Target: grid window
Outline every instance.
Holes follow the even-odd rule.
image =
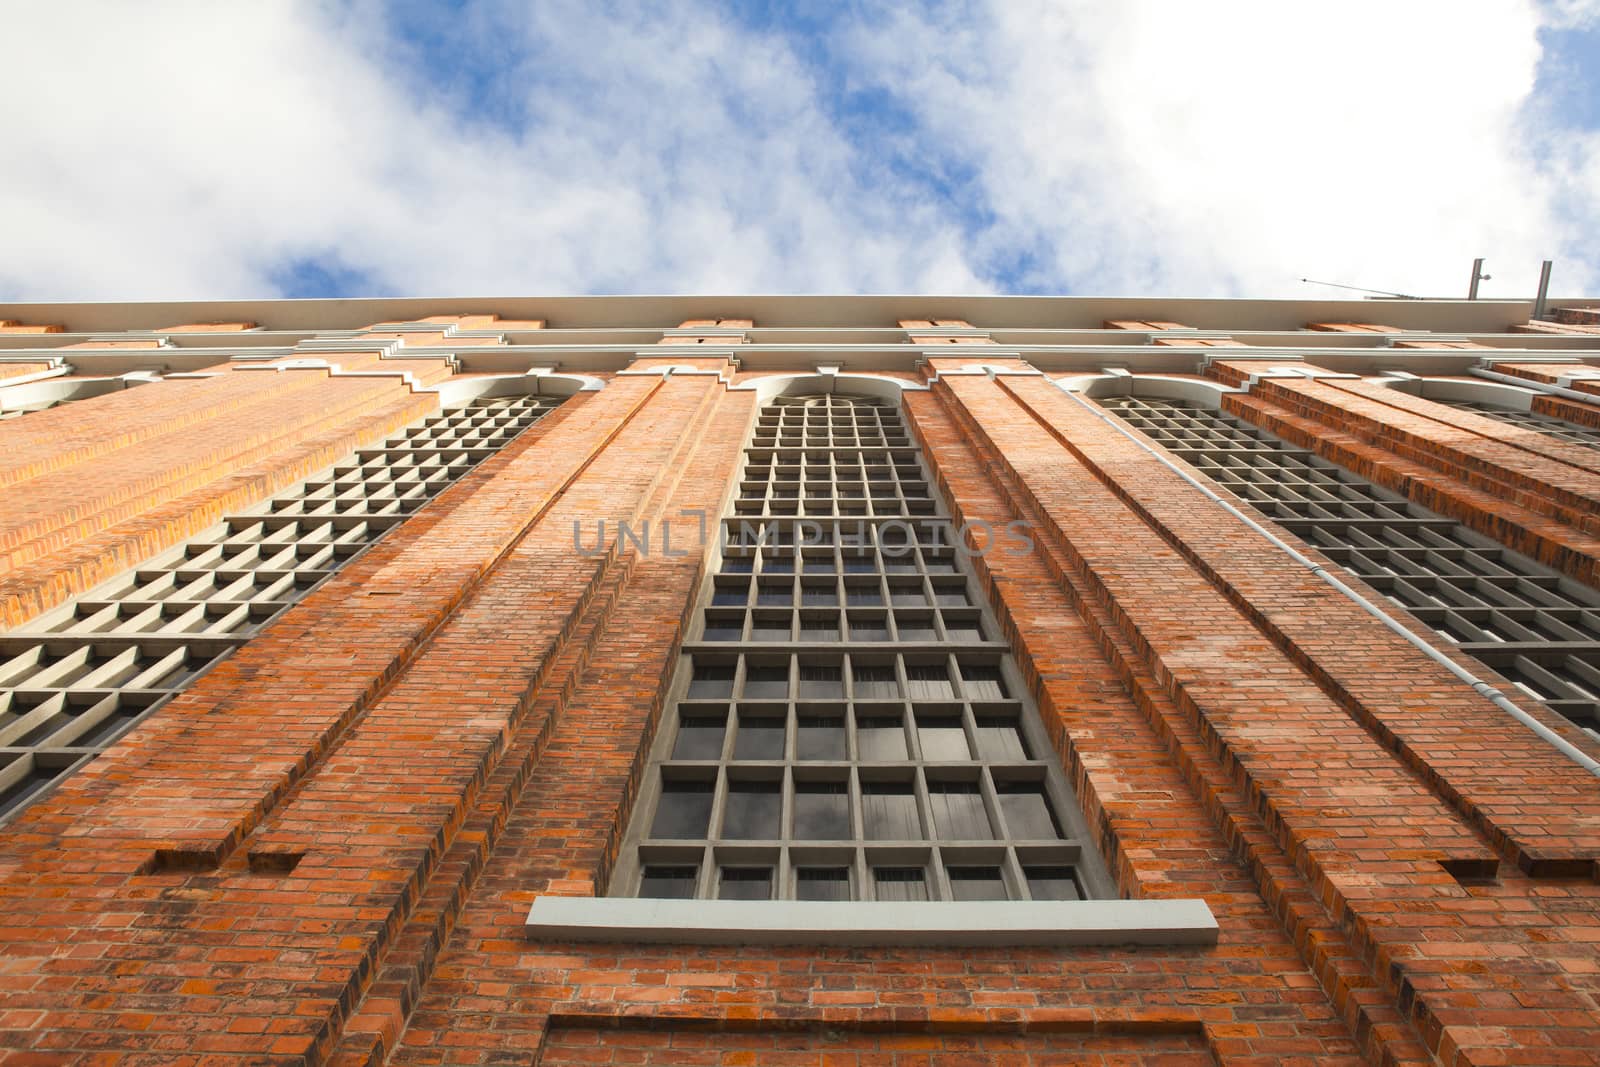
[[[782,398],[760,410],[724,531],[721,558],[705,590],[699,633],[691,635],[611,889],[644,897],[691,889],[696,896],[739,899],[896,900],[1078,899],[1083,884],[1106,896],[1110,881],[1068,818],[1077,808],[1029,704],[1019,697],[1006,644],[995,639],[952,532],[896,408],[878,402],[833,396]]]
[[[1600,594],[1471,530],[1227,414],[1191,402],[1139,397],[1101,399],[1102,405],[1407,610],[1457,648],[1479,659],[1523,691],[1598,736],[1600,728]]]
[[[1429,397],[1431,401],[1493,418],[1520,428],[1569,442],[1594,448],[1600,448],[1600,428],[1588,427],[1552,416],[1529,411],[1500,407],[1484,403]]]
[[[522,396],[479,400],[428,416],[372,447],[363,448],[248,512],[226,516],[219,524],[14,630],[0,634],[0,820],[8,816],[115,741],[132,726],[242,644],[271,620],[465,474],[555,408],[560,398]]]

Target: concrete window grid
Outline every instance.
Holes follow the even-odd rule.
[[[894,406],[840,396],[780,397],[758,413],[714,568],[678,674],[611,892],[626,895],[736,899],[883,900],[1073,899],[1111,895],[1109,878],[1087,840],[1079,809],[955,542],[952,528]]]
[[[220,523],[15,630],[0,633],[0,822],[97,754],[400,522],[554,408],[559,397],[515,396],[479,400],[435,413],[283,491],[247,513],[226,516]]]
[[[1456,408],[1488,416],[1515,426],[1565,441],[1600,449],[1600,429],[1587,427],[1552,416],[1530,411],[1521,411],[1479,402],[1430,397],[1436,403],[1443,403]]]
[[[1459,649],[1484,662],[1528,694],[1600,738],[1600,594],[1532,560],[1315,455],[1222,412],[1194,402],[1144,397],[1113,397],[1098,402],[1400,605]]]

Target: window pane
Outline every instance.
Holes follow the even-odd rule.
[[[736,782],[730,786],[724,820],[723,837],[733,839],[753,839],[769,840],[780,838],[781,802],[781,790],[778,782]]]
[[[796,895],[799,900],[841,901],[850,899],[850,887],[848,869],[844,867],[802,868],[796,871]]]
[[[853,690],[856,699],[893,699],[899,697],[899,691],[893,668],[888,666],[870,665],[856,665],[853,669]]]
[[[947,668],[941,664],[907,664],[907,677],[910,697],[914,700],[930,700],[949,699],[954,697],[954,690],[949,678]]]
[[[917,715],[916,720],[918,739],[924,760],[936,761],[968,760],[971,754],[960,716],[933,716]]]
[[[724,867],[721,872],[718,898],[733,900],[770,900],[772,896],[772,873],[770,868],[730,868]]]
[[[1028,750],[1016,722],[1012,719],[1000,717],[979,717],[977,721],[977,739],[981,757],[987,760],[1004,761],[1029,759]]]
[[[973,700],[996,700],[1005,699],[1008,695],[997,666],[988,665],[962,664],[961,669],[966,697]]]
[[[698,872],[696,868],[684,866],[648,866],[644,869],[639,895],[646,898],[687,899],[693,896]]]
[[[1056,839],[1062,836],[1046,798],[1038,786],[1031,784],[1003,785],[999,790],[999,799],[1010,834],[1015,839]]]
[[[682,718],[672,754],[674,760],[718,760],[721,756],[726,723],[725,717],[696,717]]]
[[[1067,866],[1043,866],[1025,868],[1025,874],[1032,898],[1043,900],[1073,900],[1082,899],[1082,894],[1075,877],[1073,869]]]
[[[697,663],[694,668],[694,672],[687,694],[690,699],[725,699],[732,696],[734,673],[732,665],[701,664]]]
[[[794,838],[810,840],[846,840],[852,838],[847,788],[845,782],[801,782],[796,784],[794,802]]]
[[[844,689],[841,667],[831,665],[814,665],[802,664],[799,669],[800,679],[799,690],[801,698],[818,699],[844,699]]]
[[[908,759],[908,749],[901,717],[857,716],[857,736],[860,759],[864,761],[902,761]]]
[[[704,838],[708,829],[713,797],[713,784],[709,782],[687,781],[668,781],[663,783],[660,799],[651,833],[655,838]]]
[[[931,810],[937,835],[944,840],[967,840],[990,839],[993,835],[977,783],[953,782],[931,782],[929,786]]]
[[[785,699],[788,695],[788,665],[774,666],[751,666],[747,667],[746,677],[743,692],[744,697],[748,699]]]
[[[805,716],[799,718],[797,736],[797,760],[847,760],[846,734],[843,717],[827,716]]]
[[[734,758],[738,760],[780,760],[784,758],[785,746],[785,721],[782,717],[768,716],[741,715],[735,741]]]
[[[1008,896],[999,867],[951,867],[946,870],[950,880],[953,898],[957,900],[1006,900]]]
[[[867,782],[862,785],[863,818],[866,838],[878,840],[921,840],[922,836],[916,809],[916,800],[911,783]]]
[[[923,872],[920,868],[892,868],[880,867],[873,870],[877,899],[889,901],[907,901],[928,900],[928,894]]]

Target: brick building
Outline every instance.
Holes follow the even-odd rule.
[[[1528,302],[795,298],[382,300],[0,306],[0,1063],[671,1064],[1282,1063],[1600,1063],[1600,310],[1569,300],[1535,322]]]

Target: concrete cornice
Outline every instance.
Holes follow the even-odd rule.
[[[436,315],[495,313],[506,319],[544,319],[553,328],[641,328],[666,333],[689,319],[722,318],[731,313],[755,320],[757,328],[896,328],[901,320],[962,318],[981,331],[1023,327],[1097,329],[1107,320],[1177,321],[1198,330],[1297,330],[1314,321],[1378,321],[1405,329],[1500,332],[1529,321],[1531,300],[1278,300],[1123,297],[927,295],[835,296],[527,296],[77,303],[0,304],[0,317],[33,323],[58,323],[75,332],[158,331],[176,322],[253,320],[264,330],[359,330],[384,322],[410,322]],[[1550,300],[1554,307],[1600,302],[1574,298]]]

